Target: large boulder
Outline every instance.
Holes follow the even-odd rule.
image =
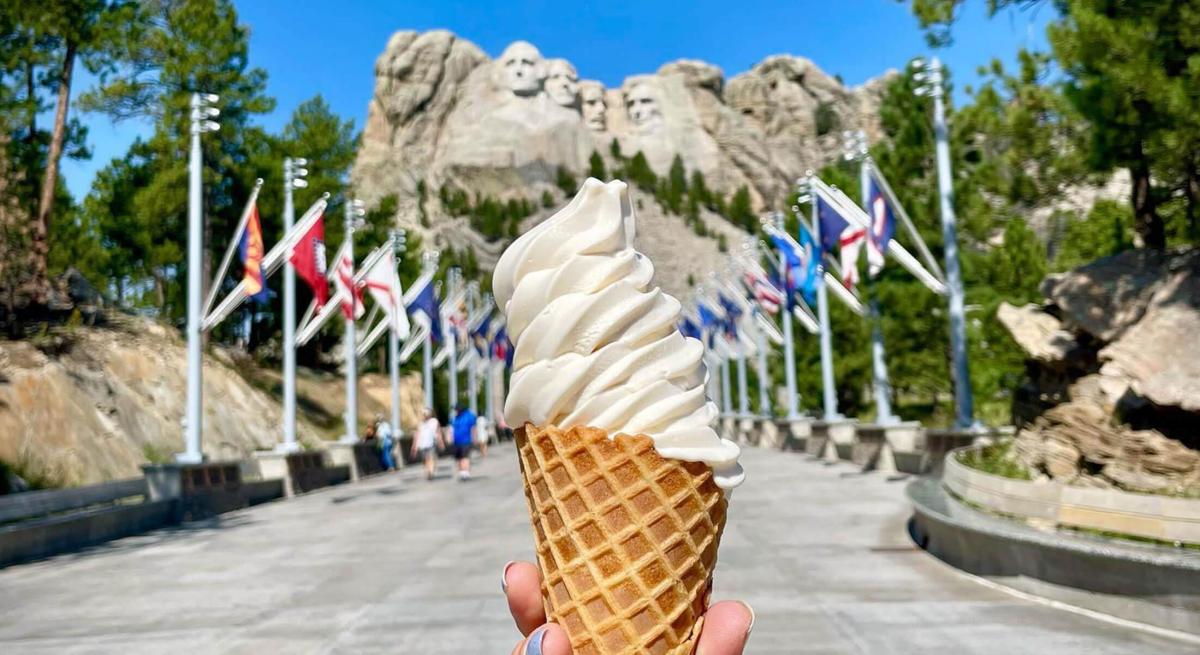
[[[1200,353],[1195,337],[1200,333],[1200,251],[1190,250],[1163,253],[1137,250],[1123,253],[1047,279],[1042,288],[1047,298],[1045,306],[1001,307],[997,316],[1029,356],[1030,380],[1023,389],[1027,407],[1037,407],[1036,415],[1027,418],[1016,437],[1017,453],[1024,464],[1057,479],[1092,485],[1155,491],[1197,491],[1200,481]]]

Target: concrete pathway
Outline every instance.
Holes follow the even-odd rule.
[[[477,479],[462,485],[447,477],[427,483],[412,470],[232,514],[221,519],[123,540],[83,553],[0,570],[0,653],[340,653],[507,654],[517,638],[499,588],[500,569],[509,558],[532,558],[532,545],[513,447],[505,445],[476,465]],[[827,467],[799,455],[750,449],[744,456],[749,481],[735,493],[716,578],[715,598],[744,598],[758,611],[748,653],[1054,653],[1058,654],[1195,653],[1199,646],[1030,602],[984,586],[912,547],[904,528],[910,512],[903,496],[903,483],[853,474],[848,466]]]

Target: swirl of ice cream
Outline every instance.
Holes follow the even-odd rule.
[[[654,270],[650,260],[633,249],[634,216],[626,184],[617,180],[606,184],[590,177],[575,198],[564,208],[514,242],[501,256],[493,276],[493,295],[506,316],[509,335],[515,346],[511,387],[505,406],[505,419],[511,425],[588,426],[616,434],[648,435],[662,457],[708,463],[719,486],[730,489],[743,481],[738,445],[719,437],[711,426],[717,417],[717,407],[705,398],[706,367],[702,362],[704,347],[697,339],[682,337],[676,326],[681,303],[652,285]]]

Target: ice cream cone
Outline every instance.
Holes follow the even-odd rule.
[[[568,633],[575,655],[690,654],[695,650],[709,598],[719,542],[726,518],[727,501],[707,464],[662,458],[650,437],[621,435],[612,440],[604,430],[582,427],[565,429],[527,424],[515,432],[543,579],[542,594],[548,619],[561,625]]]

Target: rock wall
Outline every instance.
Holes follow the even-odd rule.
[[[1003,306],[997,316],[1030,356],[1027,369],[1030,377],[1018,392],[1014,414],[1020,424],[1015,449],[1023,463],[1054,478],[1094,486],[1118,486],[1129,490],[1200,494],[1200,351],[1196,339],[1200,332],[1200,250],[1155,253],[1136,249],[1047,279],[1042,285],[1045,305]]]
[[[0,461],[15,468],[17,472],[50,484],[71,486],[139,476],[142,463],[167,460],[183,449],[181,420],[184,408],[186,351],[178,333],[147,319],[122,317],[104,328],[77,328],[58,337],[0,342]],[[273,447],[281,438],[278,372],[259,370],[250,362],[232,359],[229,353],[216,351],[207,356],[204,363],[204,452],[212,459],[244,459],[255,450]],[[297,435],[305,446],[320,447],[325,439],[340,436],[344,394],[340,378],[304,372],[298,390],[301,412]],[[367,375],[361,382],[359,415],[363,423],[388,410],[388,382],[385,376]],[[411,430],[420,409],[420,377],[405,380],[403,396],[418,407],[405,406],[401,421]]]

